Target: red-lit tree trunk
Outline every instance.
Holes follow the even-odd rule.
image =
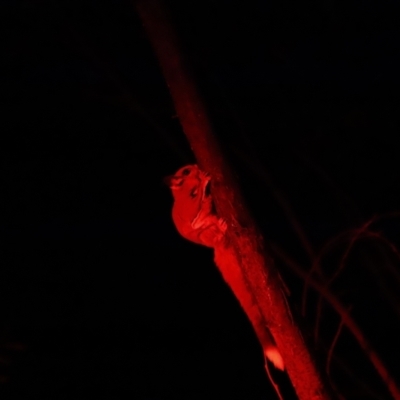
[[[180,53],[176,37],[160,1],[156,0],[137,0],[136,6],[160,64],[175,105],[176,112],[201,168],[211,174],[213,185],[212,190],[218,214],[227,221],[229,240],[235,251],[238,262],[242,269],[240,273],[221,270],[225,279],[237,296],[237,285],[246,289],[247,294],[251,292],[251,300],[244,298],[239,300],[252,323],[259,338],[263,335],[259,326],[255,326],[252,308],[256,307],[271,333],[284,360],[286,369],[298,396],[302,400],[330,399],[299,331],[292,318],[286,302],[280,280],[271,258],[266,254],[262,237],[259,233],[246,207],[228,164],[213,133],[205,108]],[[238,284],[238,275],[243,281]]]

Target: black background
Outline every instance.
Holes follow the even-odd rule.
[[[0,142],[1,200],[0,229],[1,235],[0,322],[3,351],[12,361],[2,366],[9,380],[0,387],[3,398],[84,399],[102,395],[114,399],[201,399],[213,397],[232,399],[274,398],[263,368],[262,356],[251,327],[213,265],[211,251],[184,241],[175,231],[170,216],[172,201],[168,188],[162,186],[162,178],[184,164],[194,160],[174,112],[169,94],[132,2],[126,1],[36,1],[7,1],[0,3],[1,35],[5,41],[1,73],[2,132]],[[168,1],[173,21],[220,138],[234,166],[247,201],[267,239],[279,243],[290,254],[306,264],[307,257],[269,188],[250,167],[248,160],[257,158],[290,202],[316,249],[337,233],[358,226],[373,215],[398,210],[399,49],[400,35],[393,1],[304,2],[255,0],[244,2],[194,0],[189,2]],[[390,366],[395,364],[396,334],[387,334],[394,317],[387,315],[388,328],[374,322],[386,307],[376,299],[365,305],[371,334]],[[368,297],[374,288],[360,284],[359,270],[354,270],[346,287]],[[15,355],[4,343],[23,342],[25,350]],[[295,294],[299,292],[297,280],[287,273],[286,280]],[[399,233],[394,223],[384,227],[395,241]]]

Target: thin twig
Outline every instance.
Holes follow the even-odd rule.
[[[377,400],[382,400],[382,395],[367,385],[364,378],[359,377],[354,371],[342,358],[335,354],[332,354],[332,359],[348,377],[350,377],[353,382],[356,382],[359,387],[367,394],[368,394],[368,398],[373,398]],[[331,377],[328,377],[333,388],[338,392],[338,390]],[[328,346],[322,342],[320,343],[325,351],[328,351]]]
[[[284,399],[279,389],[279,387],[274,380],[270,372],[269,366],[267,360],[265,363],[265,368],[268,378],[274,389],[279,399],[280,400],[284,400]]]
[[[301,312],[303,316],[305,316],[306,310],[307,295],[309,284],[309,279],[312,279],[312,276],[316,271],[320,280],[325,280],[324,274],[320,265],[322,259],[324,255],[328,253],[333,247],[338,245],[339,241],[344,239],[351,234],[351,231],[346,231],[340,233],[336,236],[329,240],[322,248],[317,256],[316,256],[310,269],[308,270],[306,279],[304,279],[304,283],[302,295],[302,299]]]
[[[330,365],[333,352],[335,346],[339,338],[341,331],[343,327],[343,320],[341,320],[335,335],[333,339],[332,343],[329,349],[326,364],[326,372],[329,377],[330,375]],[[347,310],[350,311],[350,310],[351,309]]]
[[[345,264],[353,247],[355,243],[360,237],[361,235],[367,231],[369,226],[373,223],[375,218],[374,217],[368,221],[358,229],[355,230],[355,234],[351,237],[351,240],[342,257],[338,267],[336,270],[328,280],[328,284],[332,283],[339,275],[341,273],[345,266]]]

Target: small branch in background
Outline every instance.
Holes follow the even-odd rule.
[[[352,236],[347,248],[342,257],[338,266],[338,267],[329,279],[328,281],[328,285],[330,284],[337,278],[344,268],[347,260],[352,249],[355,243],[360,237],[362,235],[367,231],[369,227],[372,223],[374,219],[373,217],[372,219],[368,221],[358,229],[355,230],[353,235]]]
[[[387,301],[391,308],[400,319],[400,298],[399,291],[393,288],[394,285],[399,287],[400,285],[396,278],[398,272],[396,268],[399,264],[395,265],[391,260],[382,260],[382,262],[372,262],[367,254],[362,254],[363,258],[363,263],[370,273],[374,282],[379,289],[379,295]],[[366,231],[361,239],[372,239],[373,243],[372,244],[376,246],[375,240],[376,241],[380,242],[389,249],[388,251],[392,252],[391,245],[393,245],[381,234],[376,232]],[[380,257],[385,258],[385,249],[378,249],[381,253]],[[394,256],[397,258],[397,248]],[[385,277],[384,273],[388,275]]]
[[[352,233],[349,232],[342,232],[336,236],[325,244],[320,251],[315,257],[312,262],[312,267],[308,270],[306,279],[304,279],[304,283],[301,302],[301,313],[303,317],[306,315],[307,295],[309,287],[309,280],[313,278],[313,274],[317,274],[321,280],[325,281],[326,279],[323,271],[321,267],[321,263],[322,259],[333,247],[337,246],[340,242],[346,240],[344,239]]]
[[[274,380],[270,372],[269,366],[268,363],[265,363],[265,367],[268,378],[272,385],[276,393],[279,400],[284,400],[284,399],[279,388],[279,387]]]
[[[329,377],[330,375],[330,366],[334,348],[339,338],[341,331],[343,327],[343,320],[341,320],[333,340],[331,345],[329,349],[326,364],[326,372]],[[350,307],[348,311],[350,312],[351,308]]]
[[[332,360],[340,369],[343,372],[350,378],[352,382],[356,382],[356,383],[363,392],[363,395],[369,398],[377,400],[382,400],[382,394],[378,393],[373,389],[366,383],[364,378],[357,375],[355,371],[340,357],[332,353]],[[339,391],[335,384],[330,376],[328,377],[330,382],[336,393],[340,392]],[[326,352],[329,352],[328,346],[322,342],[321,344]],[[343,396],[340,397],[343,398]]]
[[[370,236],[375,238],[381,241],[386,244],[400,262],[400,253],[396,246],[388,239],[380,233],[372,231],[367,229],[363,232],[361,232],[363,236]],[[373,224],[380,222],[385,219],[389,219],[400,218],[400,212],[392,212],[388,213],[374,216],[366,223],[370,225],[369,227]],[[400,272],[398,268],[393,268],[390,262],[389,265],[385,265],[392,278],[395,279],[396,283],[400,286]],[[349,231],[349,234],[353,235],[361,229]]]
[[[338,298],[331,293],[327,287],[318,280],[310,277],[308,273],[294,260],[290,257],[276,244],[271,244],[271,247],[275,255],[282,260],[284,264],[288,267],[297,275],[303,279],[308,278],[309,285],[313,287],[331,306],[341,318],[342,322],[349,330],[355,338],[361,348],[365,353],[392,395],[395,400],[400,400],[400,389],[383,362],[380,357],[371,345],[358,325],[345,307],[341,303]]]
[[[304,279],[304,283],[302,297],[301,313],[304,317],[306,313],[307,297],[307,293],[310,285],[309,282],[313,277],[316,272],[320,280],[325,281],[327,280],[321,266],[321,262],[324,256],[335,247],[346,239],[347,236],[351,237],[353,231],[346,231],[340,233],[336,236],[328,241],[322,248],[316,256],[313,261],[311,268],[308,270],[306,279]]]
[[[326,281],[327,286],[331,285],[334,281],[344,269],[350,253],[356,242],[367,238],[378,240],[388,247],[388,248],[400,262],[400,254],[395,245],[382,234],[366,229],[374,222],[378,221],[379,217],[375,217],[359,228],[340,233],[332,239],[322,248],[315,261],[308,273],[308,277],[312,278],[312,273],[316,271],[321,281]],[[400,274],[397,268],[390,262],[379,264],[379,269],[365,256],[364,265],[373,273],[376,278],[376,282],[380,288],[380,293],[388,302],[399,317],[400,315],[400,310],[398,297],[382,278],[382,273],[385,269],[389,275],[389,279],[395,281],[400,287]],[[349,243],[341,260],[338,268],[329,279],[323,276],[322,269],[319,264],[323,256],[327,256],[329,251],[344,241],[348,239]],[[302,315],[305,316],[306,310],[306,301],[307,291],[309,286],[307,277],[304,284],[302,299]]]

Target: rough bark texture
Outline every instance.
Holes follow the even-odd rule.
[[[213,185],[212,189],[218,213],[228,224],[228,238],[235,251],[242,270],[242,275],[256,305],[267,325],[284,359],[287,371],[298,396],[302,400],[330,399],[306,347],[299,330],[292,319],[281,286],[281,282],[270,257],[266,255],[262,238],[245,206],[230,169],[213,134],[210,122],[193,80],[188,72],[178,46],[176,37],[160,1],[156,0],[138,0],[136,6],[161,67],[172,97],[181,124],[201,168],[211,174]],[[224,270],[224,277],[230,285],[229,273]]]

